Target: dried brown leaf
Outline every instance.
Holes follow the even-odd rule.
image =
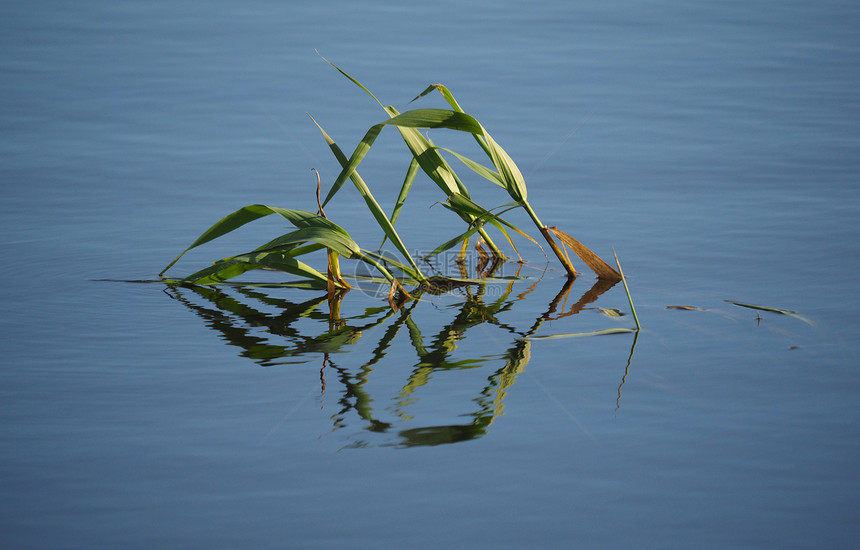
[[[593,271],[597,274],[599,279],[604,279],[618,281],[622,279],[621,275],[592,251],[571,236],[560,230],[556,227],[551,226],[546,228],[553,233],[562,243],[565,246],[569,248]]]

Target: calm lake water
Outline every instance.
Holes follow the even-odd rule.
[[[493,2],[405,4],[401,2],[88,2],[8,2],[0,6],[0,214],[0,250],[5,257],[0,346],[0,543],[5,548],[848,548],[860,537],[860,316],[855,288],[860,260],[860,6],[855,2]],[[401,110],[430,83],[444,82],[518,162],[529,184],[529,200],[544,222],[565,229],[607,259],[618,250],[644,330],[639,334],[575,338],[523,339],[633,326],[623,287],[597,288],[588,269],[568,288],[562,269],[527,242],[517,242],[527,264],[505,263],[496,275],[512,279],[420,299],[393,313],[368,285],[347,294],[334,324],[323,293],[295,289],[251,287],[183,288],[104,281],[151,279],[210,224],[243,205],[255,202],[315,211],[313,167],[329,186],[340,170],[307,112],[348,152],[384,114],[371,99],[321,60],[314,48]],[[433,185],[419,182],[397,226],[418,254],[463,231]],[[410,157],[396,131],[386,130],[360,170],[386,209],[391,209]],[[180,275],[284,233],[279,222],[264,219],[234,236],[196,250],[174,268]],[[344,188],[325,211],[367,249],[381,238],[354,189]],[[468,173],[474,198],[487,207],[507,203],[507,196]],[[478,156],[467,139],[434,129],[433,140]],[[727,300],[797,311],[797,317],[739,307]],[[524,213],[510,212],[508,219],[531,231]],[[415,105],[443,107],[441,97],[429,96]]]

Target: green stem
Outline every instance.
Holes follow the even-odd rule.
[[[628,298],[629,303],[636,327],[637,334],[641,327],[638,318],[628,286],[621,267],[616,253],[613,246],[613,253],[616,264],[619,273],[626,293]],[[631,354],[632,357],[632,351]]]
[[[506,258],[503,253],[499,250],[497,246],[486,232],[486,231],[482,226],[478,231],[479,233],[493,253],[501,260],[505,260]]]
[[[370,264],[376,268],[389,282],[393,282],[397,279],[382,265],[370,256],[363,254],[357,256],[358,259],[365,262]]]
[[[523,200],[519,204],[524,208],[540,231],[551,248],[568,273],[569,277],[574,278],[577,276],[577,272],[570,262],[568,257],[564,254],[556,242],[551,237],[547,228],[542,223],[535,212],[527,202]]]

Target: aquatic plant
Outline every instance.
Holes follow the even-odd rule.
[[[476,248],[482,252],[485,244],[494,263],[507,259],[488,233],[487,225],[499,231],[520,257],[508,230],[513,231],[537,245],[534,238],[500,216],[514,208],[524,209],[571,278],[578,276],[566,249],[572,250],[602,280],[618,282],[623,276],[576,239],[556,227],[544,225],[528,201],[525,181],[515,162],[476,119],[464,111],[447,88],[440,84],[431,85],[412,101],[438,90],[452,109],[418,108],[401,113],[393,107],[384,105],[356,79],[326,60],[333,67],[377,101],[390,118],[370,127],[348,158],[316,120],[312,118],[342,169],[322,201],[320,176],[317,171],[317,212],[255,204],[243,207],[217,222],[174,259],[159,275],[169,284],[204,285],[221,283],[254,269],[276,270],[297,276],[302,280],[298,284],[314,288],[327,288],[330,295],[350,289],[340,267],[340,258],[359,261],[370,265],[390,284],[389,301],[394,309],[411,297],[402,284],[416,284],[421,290],[457,281],[428,276],[421,270],[394,226],[420,170],[445,193],[444,206],[458,215],[466,225],[465,231],[437,246],[428,256],[435,255],[459,245],[459,261],[464,258],[472,237],[477,234]],[[165,273],[188,251],[229,233],[253,221],[273,214],[280,216],[296,228],[250,251],[216,261],[212,265],[181,278],[165,277]],[[390,216],[386,214],[357,169],[387,125],[397,128],[411,154],[407,173]],[[346,230],[326,217],[324,208],[348,180],[354,184],[380,229],[400,256],[396,259],[359,246]],[[513,201],[492,209],[484,208],[475,202],[461,179],[442,154],[451,154],[472,171],[505,190]],[[442,129],[471,134],[490,163],[482,164],[454,151],[437,146],[419,130]],[[320,249],[326,252],[328,263],[325,274],[299,259]],[[399,279],[391,270],[400,272]]]

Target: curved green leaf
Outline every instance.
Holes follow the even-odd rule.
[[[296,245],[310,242],[314,242],[334,251],[346,258],[351,258],[360,252],[360,247],[346,234],[324,227],[304,227],[293,232],[286,234],[275,240],[276,242],[275,246],[282,245]]]
[[[349,237],[347,232],[335,224],[317,214],[307,211],[283,208],[259,204],[246,206],[230,214],[213,225],[163,269],[158,275],[162,275],[168,270],[186,253],[192,249],[233,231],[253,221],[272,214],[278,214],[298,228],[324,228],[336,233]],[[359,250],[358,245],[351,246],[353,253]]]
[[[423,135],[415,128],[403,126],[396,126],[415,159],[427,175],[448,195],[459,193],[468,197],[469,193],[457,175],[435,148],[430,140]],[[479,228],[480,234],[494,253],[501,258],[505,257],[483,228]],[[327,60],[329,64],[371,96],[381,105],[378,99],[365,87],[353,77]],[[458,112],[463,112],[448,90],[440,86],[440,90],[452,104]],[[389,116],[393,118],[401,114],[391,105],[383,108]],[[483,140],[479,136],[472,134],[486,152],[487,148]],[[330,196],[339,188],[342,182],[333,186]],[[474,220],[464,216],[464,221],[471,224]],[[430,86],[424,93],[428,93],[436,88]]]
[[[491,170],[485,166],[462,155],[452,150],[445,148],[437,147],[437,149],[445,151],[455,156],[469,168],[479,175],[500,187],[505,188],[505,185],[498,173]]]
[[[469,227],[469,229],[463,233],[443,243],[427,254],[428,258],[450,249],[457,245],[459,243],[472,236],[479,229],[479,225],[476,224]]]
[[[200,285],[220,283],[254,269],[267,268],[286,272],[323,283],[328,283],[327,277],[315,269],[292,257],[281,249],[239,255],[216,262],[211,266],[183,278],[181,282]]]
[[[333,188],[342,185],[355,171],[385,126],[390,125],[405,128],[445,128],[482,136],[486,141],[490,157],[497,170],[506,190],[518,202],[524,202],[526,198],[525,182],[517,166],[509,156],[491,137],[474,117],[462,112],[442,109],[418,109],[399,114],[370,128],[355,150],[335,182]],[[415,157],[421,163],[421,154]]]
[[[414,157],[411,161],[399,193],[390,219],[393,225],[395,223],[404,204],[406,197],[411,189],[420,166],[417,160]]]
[[[425,278],[394,228],[392,223],[384,212],[366,184],[354,168],[343,178],[338,178],[322,204],[325,205],[349,177],[353,182],[380,227],[391,242],[411,265],[420,281]],[[341,165],[346,169],[348,160],[339,147],[313,118],[311,117],[314,122],[322,133],[330,148]],[[364,158],[371,145],[367,144],[360,156]]]

